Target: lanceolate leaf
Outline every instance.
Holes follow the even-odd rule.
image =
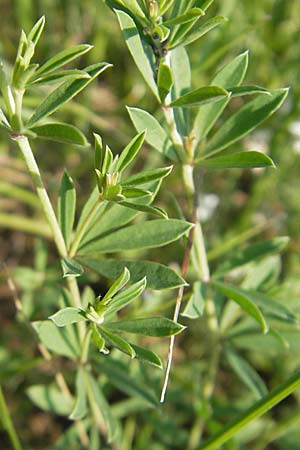
[[[175,107],[190,107],[208,103],[217,101],[224,98],[228,96],[228,92],[224,89],[220,87],[216,86],[205,86],[190,92],[180,97],[171,103],[170,106]]]
[[[73,307],[67,307],[57,312],[49,317],[55,324],[55,325],[59,327],[63,327],[77,322],[87,320],[82,313],[83,313],[83,311],[77,308]]]
[[[185,327],[166,318],[160,317],[155,318],[150,318],[131,320],[121,321],[109,323],[106,324],[107,327],[113,330],[156,337],[161,337],[174,335],[178,334],[183,331]]]
[[[132,186],[136,185],[140,185],[153,181],[162,179],[169,175],[171,173],[173,166],[168,166],[168,167],[149,170],[143,171],[133,175],[120,182],[121,185],[128,185]]]
[[[285,99],[288,93],[288,89],[278,89],[280,90],[270,91],[270,95],[261,95],[245,105],[236,113],[229,118],[225,123],[214,135],[208,143],[207,148],[208,157],[221,151],[241,138],[250,132],[270,116],[278,109]]]
[[[35,74],[34,79],[35,80],[43,75],[49,74],[63,66],[82,55],[87,52],[93,48],[91,45],[86,44],[82,44],[69,48],[58,53],[51,58],[43,65],[39,68]]]
[[[28,42],[30,41],[35,45],[37,44],[44,28],[45,22],[45,16],[42,16],[35,24],[31,30],[28,35]]]
[[[123,11],[119,10],[115,10],[117,16],[127,45],[130,52],[137,66],[145,80],[157,98],[158,98],[158,94],[156,85],[154,79],[153,73],[153,69],[149,60],[144,50],[139,34],[138,30],[132,18],[127,14]]]
[[[87,79],[83,78],[74,80],[70,80],[65,82],[57,88],[39,105],[34,113],[30,118],[26,126],[30,128],[36,124],[40,120],[50,115],[54,112],[64,104],[70,100],[82,90],[86,87],[101,73],[109,67],[111,67],[111,64],[105,63],[98,63],[91,66],[86,67],[85,72],[91,77]]]
[[[133,138],[131,142],[127,145],[120,155],[117,163],[116,170],[121,173],[129,164],[133,161],[141,147],[144,141],[146,132],[144,131],[143,131]]]
[[[164,22],[164,25],[169,26],[180,25],[180,24],[188,22],[192,20],[196,17],[200,17],[204,15],[204,11],[202,9],[195,7],[196,8],[192,8],[189,10],[184,14],[171,19]]]
[[[72,398],[67,397],[54,385],[35,385],[30,387],[25,391],[33,403],[45,411],[49,411],[56,414],[64,416],[69,414],[72,407]]]
[[[157,367],[162,368],[162,362],[158,355],[150,350],[147,349],[131,343],[131,346],[134,350],[136,354],[135,357],[140,360],[144,362],[146,362]]]
[[[231,92],[231,97],[237,97],[247,95],[263,94],[264,95],[272,95],[269,93],[271,92],[266,89],[259,86],[253,85],[244,85],[242,86],[226,87],[227,91]]]
[[[131,281],[136,282],[146,275],[148,288],[153,289],[162,289],[175,288],[186,284],[186,282],[172,269],[156,262],[139,260],[140,261],[121,261],[113,259],[99,259],[101,258],[94,259],[79,257],[78,260],[84,265],[102,275],[111,279],[116,279],[124,269],[124,266],[128,268],[131,274]]]
[[[240,152],[224,156],[213,158],[198,160],[196,165],[208,169],[215,169],[238,168],[244,168],[271,167],[275,167],[273,162],[271,158],[264,154],[260,152],[254,151],[247,151],[243,152]]]
[[[268,394],[267,388],[263,380],[251,365],[243,358],[236,353],[231,349],[227,349],[226,354],[227,359],[230,365],[241,380],[253,393],[258,400]]]
[[[82,275],[84,271],[81,265],[76,261],[68,257],[64,257],[61,262],[62,267],[63,271],[63,277],[77,277]]]
[[[248,65],[248,51],[238,56],[221,68],[213,79],[211,84],[226,88],[229,86],[239,86],[244,79]],[[229,97],[222,100],[211,104],[203,105],[200,107],[195,120],[192,133],[197,142],[207,135],[226,106],[229,101]]]
[[[83,374],[84,369],[80,367],[79,368],[76,377],[76,400],[72,411],[69,417],[72,420],[77,420],[81,419],[85,417],[87,413],[87,402],[86,389],[84,381],[84,372]]]
[[[65,81],[69,79],[73,79],[74,80],[80,78],[85,78],[89,79],[89,75],[83,70],[80,70],[74,69],[72,70],[66,70],[42,76],[29,83],[34,85],[37,84],[41,85],[58,83],[61,82]]]
[[[107,315],[113,314],[121,309],[122,309],[128,305],[142,294],[146,286],[146,277],[144,277],[120,293],[115,296],[111,301],[108,306]]]
[[[142,224],[135,224],[116,231],[94,242],[89,243],[82,248],[80,253],[83,254],[99,253],[104,252],[115,252],[123,250],[150,248],[163,246],[176,240],[187,232],[192,226],[190,223],[175,219],[163,220],[157,219],[159,220],[148,221]]]
[[[197,40],[211,30],[228,20],[225,17],[221,16],[217,16],[213,18],[206,21],[203,25],[199,26],[195,26],[193,30],[188,33],[180,42],[176,42],[175,46],[180,45],[186,46]],[[172,47],[174,46],[172,43]]]
[[[137,131],[140,132],[147,129],[147,134],[145,139],[147,143],[153,147],[161,153],[166,156],[173,161],[178,159],[177,155],[169,138],[166,132],[155,118],[146,111],[136,108],[127,107],[130,117]]]
[[[129,282],[130,278],[130,272],[126,266],[121,274],[112,285],[105,295],[101,300],[102,304],[107,304],[110,299],[115,295]]]
[[[255,303],[252,301],[251,297],[247,292],[240,289],[232,285],[226,284],[219,282],[212,282],[213,286],[220,292],[224,295],[238,304],[245,312],[251,316],[258,322],[262,329],[263,333],[267,333],[269,328],[262,313]]]
[[[30,131],[33,131],[37,136],[37,137],[55,141],[60,142],[69,143],[77,145],[81,145],[85,146],[89,144],[88,143],[84,135],[79,129],[72,125],[61,123],[50,123],[46,124],[40,125],[32,127]]]
[[[171,70],[169,66],[170,65],[165,64],[163,60],[161,60],[158,71],[158,77],[157,82],[159,94],[161,100],[163,103],[165,99],[169,93],[173,84],[173,78]]]
[[[182,316],[187,317],[191,319],[195,319],[201,317],[203,314],[205,302],[205,288],[204,286],[201,282],[197,281],[193,284],[193,291],[191,296],[185,307],[183,312],[181,314]]]
[[[74,186],[73,181],[66,171],[65,171],[62,179],[59,193],[58,206],[58,218],[60,227],[65,241],[68,248],[70,242],[75,218],[76,204],[76,192]]]
[[[47,348],[57,354],[69,357],[69,358],[74,359],[78,358],[79,354],[79,347],[78,342],[74,339],[72,334],[67,332],[69,331],[65,328],[58,328],[53,322],[49,320],[33,322],[32,321],[32,325],[37,333],[41,341]]]
[[[132,346],[124,339],[117,335],[113,333],[107,328],[102,326],[101,328],[101,332],[104,338],[107,342],[109,342],[118,349],[132,358],[135,358],[136,354]]]
[[[146,205],[138,204],[123,201],[119,203],[128,208],[147,213],[157,216],[162,217],[165,219],[168,219],[168,216],[166,212],[160,208]]]

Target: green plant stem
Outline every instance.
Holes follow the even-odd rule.
[[[221,445],[227,441],[243,428],[279,403],[293,392],[300,384],[300,372],[296,372],[289,380],[278,387],[265,397],[248,409],[235,420],[224,427],[216,435],[211,437],[208,441],[198,448],[198,450],[214,450],[219,449]]]
[[[15,140],[22,153],[35,186],[45,215],[51,229],[53,236],[55,242],[60,255],[62,258],[67,256],[67,250],[62,233],[60,229],[52,206],[47,192],[42,180],[39,170],[29,143],[28,138],[22,135],[19,135],[14,137]]]
[[[6,431],[8,435],[13,449],[16,450],[22,450],[22,447],[17,434],[8,409],[2,389],[1,384],[0,386],[0,418],[3,424],[3,426]]]
[[[100,207],[104,205],[105,203],[99,198],[95,203],[91,209],[86,219],[82,225],[76,232],[73,239],[70,250],[70,258],[74,257],[78,249],[80,243],[85,233],[92,221],[95,216],[95,214],[99,211]]]

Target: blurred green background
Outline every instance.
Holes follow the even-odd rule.
[[[274,159],[277,169],[266,170],[213,172],[205,176],[202,186],[204,195],[214,194],[217,206],[205,219],[204,228],[208,249],[213,250],[219,243],[263,223],[261,234],[265,237],[288,235],[292,239],[279,267],[279,277],[282,282],[275,293],[284,292],[285,299],[296,311],[300,311],[300,65],[299,57],[300,15],[299,0],[217,0],[209,12],[227,16],[230,21],[188,48],[192,64],[194,88],[208,83],[218,67],[246,49],[250,49],[250,61],[246,84],[258,84],[269,89],[290,86],[290,93],[282,108],[243,143],[249,150],[265,150]],[[148,91],[126,48],[115,17],[101,0],[0,0],[1,21],[0,34],[0,56],[8,66],[13,63],[21,27],[28,31],[41,14],[46,15],[46,28],[38,48],[38,57],[41,62],[63,48],[79,43],[93,43],[94,49],[79,62],[82,66],[100,61],[112,62],[114,66],[59,115],[78,126],[91,141],[92,131],[100,134],[117,153],[134,133],[124,105],[139,106],[155,113],[157,106],[154,99]],[[201,387],[201,374],[207,370],[205,363],[205,345],[201,330],[201,320],[189,324],[190,332],[183,342],[179,339],[168,399],[164,412],[144,410],[143,406],[120,403],[115,408],[117,415],[122,418],[123,428],[120,449],[135,450],[191,449],[201,418],[207,414],[198,398]],[[26,306],[32,315],[46,314],[54,300],[49,300],[56,287],[52,283],[57,271],[51,249],[48,254],[40,242],[7,221],[7,214],[25,215],[36,220],[41,214],[37,205],[18,201],[18,196],[7,194],[7,183],[31,189],[31,184],[20,156],[11,142],[0,133],[0,260],[16,270],[15,281],[27,293]],[[31,404],[24,392],[28,386],[40,379],[51,379],[52,371],[38,356],[32,336],[22,324],[15,322],[13,305],[4,270],[2,270],[0,292],[1,326],[0,377],[7,388],[9,403],[15,422],[28,449],[49,449],[69,425],[68,421],[46,413]],[[270,415],[256,422],[225,448],[232,449],[300,449],[300,440],[297,395]],[[34,148],[46,181],[54,198],[63,169],[67,167],[75,181],[80,204],[84,204],[94,182],[92,151],[40,141]],[[241,340],[239,344],[256,366],[271,388],[286,377],[288,372],[297,366],[300,356],[300,336],[296,333],[289,337],[290,351],[280,348],[272,354],[269,340],[258,338],[249,343]],[[214,401],[218,415],[210,425],[213,431],[237,412],[253,402],[251,395],[223,363],[217,377],[217,389]],[[144,378],[159,392],[162,374],[142,369]],[[42,267],[42,257],[50,263],[50,271],[38,277],[22,268],[29,266]],[[184,198],[174,172],[165,188]],[[39,99],[37,92],[24,98],[28,112]],[[108,386],[108,395],[113,404],[125,397]],[[155,161],[146,147],[142,163],[154,165]],[[170,246],[168,258],[178,262],[176,247]],[[37,291],[41,295],[43,305],[35,303]],[[164,294],[168,305],[172,305],[172,295]],[[167,355],[167,341],[160,351],[162,355]],[[9,449],[3,433],[2,449]],[[229,114],[239,105],[234,103],[225,114]],[[166,192],[160,199],[161,203],[168,201]],[[36,292],[32,295],[32,283],[36,283]],[[155,258],[165,258],[164,251]]]

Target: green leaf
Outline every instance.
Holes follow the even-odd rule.
[[[127,199],[143,198],[143,197],[152,195],[152,192],[146,189],[128,186],[124,186],[122,189],[122,195]],[[123,205],[126,206],[126,205],[127,204]]]
[[[42,76],[49,74],[63,66],[87,52],[91,50],[93,46],[86,44],[82,44],[67,49],[60,52],[55,55],[51,58],[43,65],[39,68],[35,74],[34,79],[35,81]]]
[[[109,352],[109,351],[105,346],[105,341],[96,323],[93,323],[92,330],[92,339],[94,343],[100,352],[104,354],[108,354]]]
[[[237,86],[226,88],[228,92],[231,92],[231,97],[237,97],[247,95],[263,94],[264,95],[272,95],[269,93],[271,92],[266,89],[259,86],[253,85],[245,85],[241,86]]]
[[[33,327],[37,333],[42,343],[50,350],[57,354],[68,357],[72,359],[77,359],[79,356],[79,346],[78,342],[74,340],[71,334],[66,328],[58,328],[50,319],[45,321],[40,321],[32,322]]]
[[[121,204],[121,205],[126,207],[132,209],[139,211],[144,212],[161,217],[165,218],[163,219],[168,219],[168,216],[166,212],[160,208],[146,205],[138,204],[123,201],[119,203]]]
[[[150,114],[148,112],[138,108],[127,107],[128,112],[133,123],[137,131],[140,132],[146,129],[147,130],[147,134],[145,138],[146,142],[157,150],[165,156],[174,161],[179,160],[173,146],[166,132],[162,127],[158,121]]]
[[[225,284],[218,281],[218,282],[214,281],[212,284],[217,290],[227,297],[232,300],[240,306],[245,312],[251,316],[258,322],[261,327],[264,334],[268,332],[269,327],[265,320],[264,316],[260,310],[254,302],[248,292],[229,284]]]
[[[116,252],[124,250],[128,250],[143,249],[163,246],[176,240],[189,231],[193,225],[184,221],[173,219],[165,220],[157,219],[159,220],[148,221],[141,224],[135,224],[116,231],[86,245],[82,247],[81,254],[85,254],[107,252]]]
[[[170,106],[175,107],[190,107],[208,103],[215,102],[228,96],[228,92],[224,89],[220,87],[216,86],[206,86],[192,91],[178,98],[171,103]]]
[[[101,136],[95,133],[94,132],[94,137],[95,145],[94,143],[95,151],[95,169],[97,169],[101,171],[103,158],[103,144]]]
[[[250,262],[256,259],[264,257],[268,255],[280,253],[285,249],[289,242],[290,238],[286,236],[279,237],[273,238],[255,243],[249,245],[245,248],[240,250],[236,250],[232,253],[228,253],[225,262],[220,265],[217,269],[217,274],[222,274],[230,271],[234,269]]]
[[[162,337],[175,335],[181,333],[186,327],[171,320],[163,317],[158,317],[154,318],[148,318],[132,320],[128,320],[120,321],[116,322],[106,323],[106,327],[116,331],[120,331],[130,333],[139,334],[147,336],[158,337]]]
[[[201,159],[196,162],[197,166],[209,169],[216,169],[239,168],[245,168],[270,167],[275,167],[275,166],[271,158],[261,152],[255,151],[246,151],[244,152],[240,152],[214,158],[205,159]]]
[[[109,303],[106,315],[111,315],[127,306],[134,300],[140,296],[143,292],[146,286],[147,282],[146,277],[144,277],[120,293],[115,296]]]
[[[195,319],[201,317],[203,314],[205,302],[205,288],[204,286],[201,282],[197,281],[193,284],[193,292],[182,313],[181,314],[182,316],[187,317],[191,319]]]
[[[137,27],[136,27],[135,23],[131,17],[123,11],[115,9],[115,12],[118,18],[122,32],[128,48],[136,64],[144,79],[156,97],[159,98],[158,95],[156,84],[154,80],[154,74],[153,69],[142,44]]]
[[[135,358],[136,354],[132,346],[125,340],[119,336],[113,333],[108,329],[102,326],[101,327],[101,332],[106,341],[108,341],[115,347],[122,352],[130,356],[132,359]]]
[[[48,123],[46,124],[40,125],[32,127],[30,131],[34,132],[37,136],[37,137],[59,142],[69,143],[76,145],[88,146],[88,142],[85,137],[83,133],[77,128],[75,126],[63,123]]]
[[[35,24],[29,33],[27,38],[29,43],[29,41],[31,41],[35,47],[39,40],[41,35],[44,28],[45,22],[45,16],[42,16]]]
[[[178,275],[175,271],[168,267],[160,264],[156,262],[139,260],[140,261],[127,261],[129,260],[122,261],[111,259],[91,259],[82,257],[78,257],[79,261],[84,265],[102,275],[111,279],[116,279],[127,266],[131,274],[131,278],[132,282],[136,282],[144,276],[147,278],[147,285],[149,289],[165,289],[176,288],[180,286],[186,285],[185,280]]]
[[[300,384],[300,373],[296,372],[288,381],[280,385],[269,394],[249,408],[243,413],[238,415],[240,416],[235,420],[224,426],[219,432],[214,435],[202,445],[200,446],[198,450],[217,450],[226,442],[243,428],[257,419],[279,403],[296,389]]]
[[[188,45],[197,40],[203,36],[211,30],[227,21],[226,17],[221,16],[217,16],[208,20],[202,25],[198,27],[194,27],[194,29],[187,34],[183,39],[178,42],[176,41],[173,43],[171,48],[173,48],[179,45],[187,46]]]
[[[80,79],[84,78],[88,79],[90,78],[88,74],[83,70],[79,70],[76,69],[72,70],[67,70],[58,72],[53,74],[42,76],[33,81],[31,79],[28,83],[28,85],[37,85],[35,84],[42,85],[59,83],[71,79],[75,80],[80,78]]]
[[[36,385],[29,387],[26,391],[28,396],[34,404],[45,411],[48,411],[60,415],[65,416],[69,414],[72,407],[72,398],[64,396],[62,392],[54,385]]]
[[[29,128],[35,125],[39,121],[52,114],[64,104],[70,100],[82,90],[86,87],[99,75],[105,70],[111,66],[111,64],[105,63],[98,63],[91,66],[85,67],[85,71],[91,78],[82,78],[74,80],[69,80],[65,82],[53,91],[49,95],[37,108],[34,113],[30,118],[26,125]]]
[[[142,131],[142,132],[135,136],[128,145],[124,149],[119,157],[116,167],[116,171],[122,173],[123,170],[133,161],[140,149],[143,144],[145,138],[146,132],[147,131]]]
[[[207,157],[217,153],[226,148],[249,133],[270,116],[279,108],[285,99],[288,93],[288,89],[279,89],[274,91],[270,91],[270,95],[262,95],[249,102],[227,120],[224,124],[214,135],[208,143],[207,148]]]
[[[120,276],[118,278],[112,285],[105,295],[101,300],[102,305],[103,304],[107,304],[111,299],[114,295],[115,295],[129,282],[130,278],[130,272],[127,267],[124,267],[124,269]]]
[[[76,261],[68,257],[64,257],[61,261],[61,263],[63,271],[63,277],[78,277],[82,275],[84,271],[81,265]]]
[[[193,20],[197,17],[197,18],[202,16],[205,14],[203,10],[199,8],[195,7],[187,11],[185,14],[178,16],[166,21],[164,21],[164,25],[169,26],[179,25],[183,23],[189,22]]]
[[[199,109],[194,122],[192,133],[196,140],[196,144],[207,135],[229,102],[230,98],[229,97],[220,101],[206,105],[202,105]],[[248,50],[238,56],[221,68],[213,79],[211,84],[226,88],[231,85],[238,86],[244,79],[248,65]]]
[[[164,63],[164,62],[162,58],[158,69],[158,75],[157,82],[158,90],[161,102],[163,103],[170,91],[174,82],[171,69],[168,65]]]
[[[0,109],[0,125],[6,128],[6,129],[10,129],[10,125],[6,117],[1,108]]]
[[[117,426],[116,421],[111,412],[110,407],[106,400],[102,391],[99,383],[88,373],[87,381],[91,389],[94,400],[96,403],[102,417],[103,417],[107,427],[107,439],[108,443],[112,442],[115,436],[117,430]]]
[[[157,407],[158,402],[156,397],[154,393],[147,385],[143,385],[136,376],[130,376],[130,368],[127,366],[122,364],[117,360],[111,357],[109,358],[102,358],[101,365],[98,362],[99,368],[101,367],[101,373],[104,373],[107,377],[110,383],[114,385],[117,389],[131,396],[141,398],[151,405]]]
[[[72,307],[67,307],[65,308],[60,310],[54,314],[48,317],[55,323],[55,325],[59,327],[63,327],[81,321],[87,320],[84,316],[82,310],[78,308]]]
[[[173,166],[168,166],[168,167],[153,169],[140,172],[129,177],[119,183],[123,186],[128,185],[132,186],[145,184],[150,182],[153,181],[160,180],[168,176],[171,172],[173,168]]]
[[[62,179],[59,193],[58,204],[58,217],[59,225],[66,243],[68,249],[71,240],[73,227],[75,218],[76,206],[76,193],[73,181],[65,170]]]
[[[268,393],[267,387],[262,379],[252,366],[243,358],[236,353],[231,349],[226,349],[226,357],[228,362],[234,371],[245,385],[247,386],[257,399],[259,399],[267,395]]]
[[[134,350],[136,354],[135,357],[140,360],[147,363],[155,366],[161,369],[163,368],[162,362],[161,360],[156,353],[152,352],[152,351],[140,346],[130,343],[131,346]]]
[[[76,398],[75,403],[71,412],[69,416],[69,419],[74,420],[79,420],[85,417],[86,416],[88,411],[87,406],[87,400],[86,389],[84,381],[84,369],[80,367],[79,367],[77,371],[76,378]]]

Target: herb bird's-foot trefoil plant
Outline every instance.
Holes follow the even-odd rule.
[[[122,141],[123,149],[118,155],[96,131],[93,135],[93,147],[78,126],[58,120],[68,115],[77,104],[73,99],[111,67],[110,63],[98,62],[81,69],[70,68],[75,59],[90,57],[91,45],[79,44],[61,51],[40,65],[35,62],[37,46],[45,24],[44,16],[39,19],[28,34],[22,31],[14,65],[0,64],[0,130],[10,137],[21,154],[37,195],[17,188],[13,193],[35,211],[33,219],[21,216],[5,222],[11,227],[38,235],[32,268],[20,267],[11,275],[5,267],[6,278],[18,313],[16,318],[30,329],[42,356],[49,364],[53,382],[34,381],[26,390],[27,397],[42,410],[67,418],[67,428],[51,449],[72,448],[130,450],[185,448],[191,450],[227,448],[260,450],[276,428],[276,422],[262,422],[260,437],[269,424],[271,432],[259,442],[254,422],[294,391],[300,384],[300,373],[266,385],[262,375],[265,368],[258,344],[255,348],[255,357],[250,353],[254,339],[288,350],[288,334],[299,333],[299,317],[286,301],[281,278],[280,254],[288,246],[289,238],[268,236],[253,242],[265,227],[257,226],[223,238],[216,244],[203,232],[201,218],[203,181],[212,171],[218,178],[218,170],[274,168],[274,161],[256,148],[246,148],[243,139],[278,110],[288,96],[288,88],[268,89],[244,82],[248,66],[248,51],[244,51],[220,66],[205,85],[198,84],[188,53],[190,44],[201,45],[201,38],[219,32],[228,20],[222,15],[210,16],[210,6],[215,7],[214,0],[106,0],[100,4],[103,11],[113,10],[130,53],[157,107],[155,113],[131,105],[126,108],[137,135]],[[54,142],[53,154],[58,145],[67,145],[94,163],[87,176],[94,186],[82,208],[78,208],[82,187],[63,167],[60,187],[56,189],[57,205],[52,201],[51,183],[43,182],[34,147],[43,141]],[[22,449],[23,432],[18,436],[1,389],[0,394],[0,419],[14,450]],[[236,400],[233,380],[244,386],[245,403]],[[42,362],[36,358],[27,364],[32,369]],[[177,414],[160,414],[173,406]],[[161,186],[175,186],[173,195]],[[22,287],[21,299],[14,282]],[[247,426],[246,438],[239,432]],[[173,358],[176,362],[173,373],[171,369]]]
[[[96,63],[81,70],[62,69],[65,65],[92,49],[89,45],[78,45],[56,54],[41,66],[31,62],[45,23],[44,16],[34,26],[28,35],[22,32],[16,59],[11,76],[1,67],[1,89],[2,95],[1,124],[20,149],[35,187],[55,243],[62,267],[61,279],[65,278],[67,284],[59,286],[59,310],[50,316],[48,320],[32,321],[22,309],[22,302],[16,301],[23,320],[31,326],[40,342],[39,347],[46,360],[52,360],[52,355],[60,355],[73,361],[74,367],[70,386],[61,372],[55,374],[56,384],[30,386],[27,394],[38,405],[58,414],[65,415],[75,422],[75,433],[79,437],[82,447],[89,448],[91,436],[100,431],[104,441],[111,442],[117,435],[118,425],[102,390],[102,382],[98,380],[99,370],[111,348],[162,369],[161,358],[146,346],[139,345],[135,336],[130,343],[122,336],[129,334],[156,337],[172,336],[181,332],[185,327],[165,317],[156,317],[118,318],[119,312],[143,295],[148,279],[150,287],[157,289],[172,288],[185,284],[184,280],[169,267],[150,261],[121,261],[105,258],[103,254],[135,249],[154,248],[175,241],[188,232],[192,225],[184,220],[167,219],[167,213],[160,208],[151,205],[160,187],[162,180],[172,171],[172,166],[148,170],[125,176],[123,172],[136,157],[144,141],[146,130],[134,137],[119,156],[114,157],[109,147],[103,144],[99,135],[95,134],[95,173],[90,175],[95,178],[96,186],[75,225],[76,209],[76,193],[73,181],[66,171],[63,175],[58,197],[57,214],[53,207],[30,144],[31,140],[40,138],[88,147],[88,142],[80,130],[72,125],[51,120],[49,116],[60,109],[109,67],[109,63]],[[84,274],[84,265],[115,281],[105,295],[96,297],[92,289],[86,285],[82,293],[77,280]],[[157,398],[152,390],[132,378],[124,368],[119,375],[111,375],[123,385],[128,386],[128,394],[139,395],[149,405],[157,405]],[[54,87],[29,116],[23,110],[23,99],[29,89],[54,83]],[[161,218],[130,225],[139,212],[145,212]],[[105,367],[108,379],[118,362],[113,351],[112,364]]]

